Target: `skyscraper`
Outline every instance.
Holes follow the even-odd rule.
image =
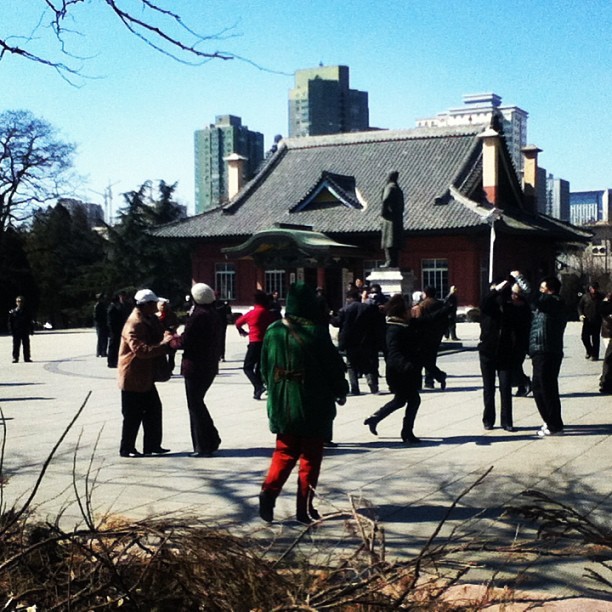
[[[447,111],[439,113],[434,117],[416,120],[417,127],[468,125],[479,123],[490,123],[494,111],[501,115],[505,138],[516,169],[520,172],[522,170],[523,158],[521,150],[527,143],[527,123],[528,113],[517,106],[502,105],[502,98],[494,93],[465,94],[463,97],[464,107],[452,108]]]
[[[263,134],[249,130],[247,126],[242,125],[241,118],[231,115],[220,115],[215,118],[215,124],[194,132],[195,180],[195,214],[201,213],[217,206],[228,200],[227,170],[227,163],[225,159],[233,153],[238,154],[246,158],[244,167],[247,180],[253,176],[264,158],[264,139]]]
[[[349,66],[320,66],[316,68],[295,71],[295,87],[289,91],[289,137],[331,134],[369,130],[368,93],[349,88]]]

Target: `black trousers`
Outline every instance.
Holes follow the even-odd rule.
[[[217,450],[221,441],[216,427],[204,401],[205,395],[212,384],[215,377],[214,373],[205,376],[189,377],[185,377],[185,388],[190,420],[190,426],[193,449],[197,453],[209,453]]]
[[[116,368],[118,363],[118,356],[120,345],[121,333],[117,334],[110,332],[109,337],[107,355],[107,363],[108,367],[112,368]]]
[[[564,426],[561,414],[561,405],[558,384],[558,378],[563,356],[543,353],[532,356],[532,366],[533,370],[532,383],[532,389],[534,398],[540,415],[550,431],[555,432],[562,430]]]
[[[247,350],[243,364],[243,371],[253,386],[255,392],[261,390],[264,386],[261,375],[260,362],[263,342],[253,342],[248,344]]]
[[[584,320],[582,326],[581,335],[581,339],[587,354],[592,357],[599,358],[601,326],[601,321],[592,322],[587,320]]]
[[[108,328],[105,326],[96,326],[97,342],[96,357],[107,357],[109,335],[108,332]]]
[[[24,361],[28,361],[31,357],[30,350],[30,335],[27,333],[21,333],[17,334],[13,334],[12,338],[13,342],[12,349],[12,356],[14,360],[19,360],[20,348],[22,345],[23,349],[23,355]]]
[[[612,394],[612,340],[610,340],[606,349],[604,359],[599,385],[600,391],[607,394]]]
[[[123,422],[120,452],[130,452],[135,450],[136,440],[141,423],[143,428],[143,452],[148,453],[156,451],[161,447],[162,437],[162,405],[156,387],[154,386],[150,391],[144,392],[121,391]]]
[[[499,385],[501,404],[501,409],[500,418],[502,427],[513,427],[512,402],[512,377],[513,371],[511,367],[501,369],[497,369],[496,360],[488,355],[480,354],[479,357],[481,373],[483,381],[483,400],[484,404],[483,419],[483,424],[487,427],[493,427],[496,419],[495,399],[496,385],[496,373],[499,381]]]
[[[377,423],[385,418],[405,405],[406,407],[402,425],[401,436],[402,440],[406,440],[407,437],[413,434],[413,429],[416,417],[421,401],[419,389],[415,387],[410,389],[404,389],[397,391],[394,395],[393,399],[370,416],[375,419]]]

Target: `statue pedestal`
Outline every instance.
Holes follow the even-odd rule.
[[[414,287],[414,275],[412,271],[404,271],[397,268],[375,268],[366,279],[370,284],[380,284],[383,294],[389,297],[398,293],[407,296],[412,294]]]

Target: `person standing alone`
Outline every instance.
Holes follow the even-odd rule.
[[[578,311],[579,319],[582,323],[581,338],[583,344],[586,350],[585,358],[594,361],[599,360],[600,341],[600,337],[602,322],[601,307],[604,296],[599,290],[599,285],[596,281],[589,285],[588,290],[581,298],[578,305]]]
[[[9,311],[8,323],[13,342],[12,349],[13,364],[19,361],[20,348],[23,347],[23,356],[24,362],[31,362],[30,341],[30,337],[34,332],[34,327],[30,310],[27,307],[23,296],[17,296],[16,301],[16,307]]]

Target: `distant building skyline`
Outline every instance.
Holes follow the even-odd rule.
[[[598,190],[591,190],[570,192],[570,222],[575,225],[580,225],[600,223],[605,223],[610,224],[612,220],[612,189],[602,189]]]
[[[194,132],[194,167],[195,189],[195,213],[199,214],[217,206],[228,200],[227,162],[226,158],[235,153],[245,158],[244,169],[246,179],[251,178],[264,159],[264,137],[262,133],[249,130],[247,126],[243,125],[240,117],[228,114],[216,116],[215,123]]]
[[[78,211],[82,212],[85,217],[87,224],[90,229],[104,224],[104,211],[101,205],[93,203],[87,202],[72,198],[59,198],[56,204],[64,207],[72,216]]]
[[[350,71],[348,66],[341,65],[337,66],[321,66],[314,68],[295,70],[295,87],[289,91],[288,108],[288,137],[299,137],[342,133],[369,130],[369,116],[368,93],[350,88]]]
[[[522,172],[523,166],[523,158],[521,149],[527,145],[527,127],[528,113],[519,107],[511,105],[502,105],[502,98],[498,94],[491,92],[468,94],[463,95],[464,106],[449,109],[429,118],[418,119],[416,123],[417,127],[439,127],[461,125],[469,125],[479,123],[490,123],[494,113],[499,113],[503,120],[503,129],[506,140],[514,165],[518,172]]]

